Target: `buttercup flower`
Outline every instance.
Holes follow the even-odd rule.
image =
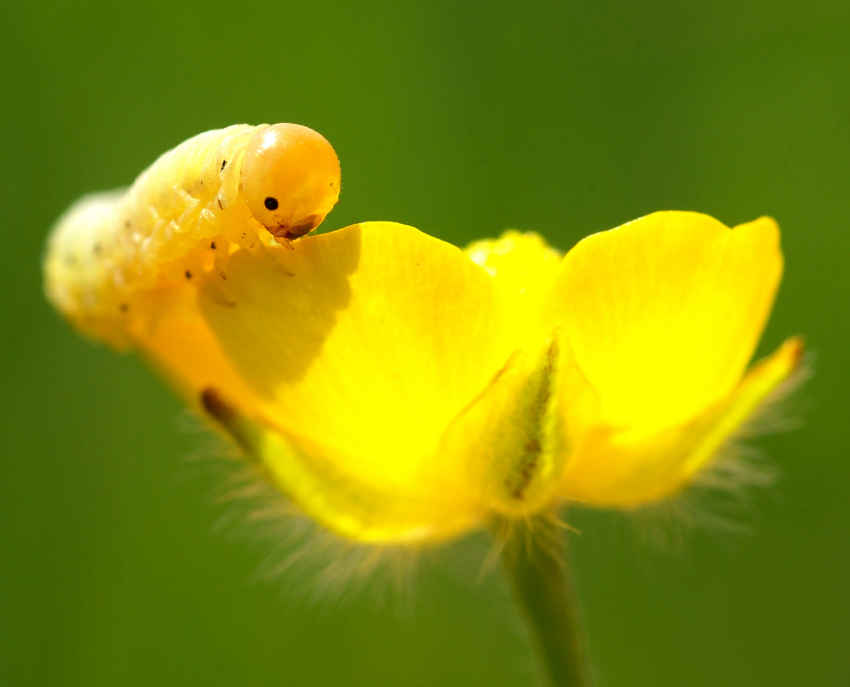
[[[291,227],[313,227],[323,214],[308,207],[282,225],[266,225],[239,205],[242,187],[226,178],[208,199],[233,212],[222,217],[140,203],[146,191],[137,189],[132,209],[124,195],[87,198],[60,221],[51,238],[44,266],[49,300],[81,330],[118,348],[137,350],[170,381],[186,401],[236,441],[272,483],[308,515],[341,536],[370,543],[435,542],[478,528],[495,515],[526,519],[565,499],[603,507],[634,507],[668,497],[686,488],[761,404],[798,367],[803,343],[791,338],[769,357],[746,370],[771,310],[783,267],[777,225],[767,217],[730,229],[705,214],[663,211],[585,239],[563,256],[536,234],[509,232],[461,250],[410,227],[388,222],[368,222],[289,243]],[[213,150],[204,164],[228,174]],[[239,154],[225,161],[238,172]],[[236,132],[247,141],[254,131]]]

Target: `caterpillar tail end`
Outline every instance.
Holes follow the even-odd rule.
[[[76,328],[89,337],[104,341],[116,349],[126,349],[129,345],[123,323],[127,318],[130,307],[114,277],[115,254],[115,210],[124,196],[124,189],[92,194],[79,198],[59,219],[49,234],[43,259],[44,291],[49,302]]]

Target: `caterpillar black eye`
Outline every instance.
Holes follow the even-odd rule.
[[[340,177],[339,162],[330,144],[319,134],[311,129],[299,125],[283,123],[259,128],[247,145],[240,172],[240,191],[253,218],[276,237],[291,238],[289,234],[297,227],[299,237],[318,226],[337,201]]]

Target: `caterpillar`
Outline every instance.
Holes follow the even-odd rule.
[[[48,240],[44,259],[45,289],[50,302],[83,332],[122,347],[120,319],[125,317],[134,300],[170,284],[209,272],[233,251],[276,242],[285,245],[317,228],[339,199],[341,166],[330,143],[314,130],[295,124],[256,125],[236,125],[199,134],[162,155],[127,189],[85,196],[72,205],[55,224]]]

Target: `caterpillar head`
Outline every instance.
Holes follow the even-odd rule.
[[[240,174],[242,191],[251,215],[276,237],[287,239],[298,238],[318,227],[338,200],[340,189],[340,165],[335,152],[327,140],[313,129],[296,124],[282,123],[260,128],[248,143]]]

